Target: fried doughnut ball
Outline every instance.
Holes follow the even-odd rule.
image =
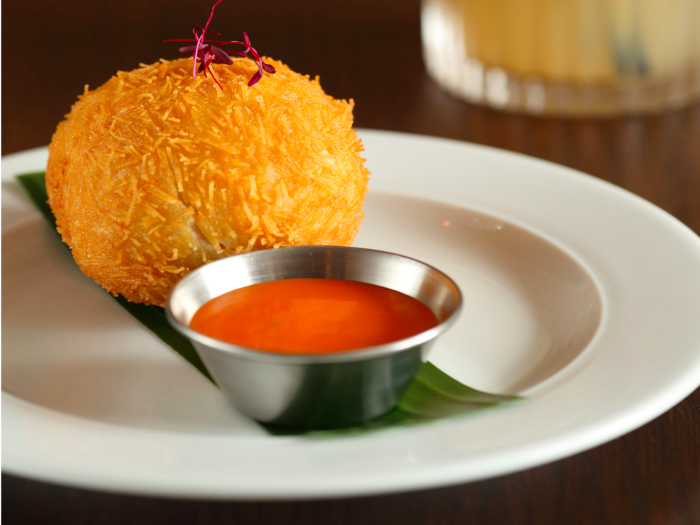
[[[186,274],[209,261],[248,251],[295,245],[350,245],[360,224],[368,174],[360,154],[364,146],[351,128],[353,103],[326,96],[318,82],[296,73],[280,62],[264,58],[277,69],[251,88],[247,84],[257,67],[251,60],[239,58],[230,66],[214,66],[214,72],[223,89],[203,73],[192,79],[192,59],[159,62],[130,72],[120,72],[99,88],[84,93],[55,132],[50,146],[46,180],[49,202],[57,221],[58,229],[82,271],[113,294],[120,294],[131,301],[162,306],[171,287]]]

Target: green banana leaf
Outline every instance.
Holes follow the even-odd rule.
[[[272,435],[304,435],[324,437],[328,436],[353,434],[386,428],[427,423],[446,418],[453,417],[495,406],[518,398],[514,396],[505,396],[485,393],[461,384],[429,362],[424,364],[412,383],[395,408],[382,416],[350,428],[327,430],[299,430],[281,429],[265,425],[262,426]],[[189,340],[171,327],[167,320],[163,309],[156,306],[131,303],[122,297],[112,297],[131,315],[187,361],[191,365],[213,383],[215,383]],[[52,227],[56,228],[55,218],[48,204],[44,172],[17,175],[17,180],[28,196]]]

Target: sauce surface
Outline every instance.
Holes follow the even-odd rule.
[[[195,314],[190,323],[191,328],[208,336],[244,347],[290,354],[315,354],[336,352],[383,344],[415,335],[437,325],[438,321],[434,313],[420,301],[399,292],[371,284],[336,279],[305,278],[265,282],[234,290],[208,301]]]

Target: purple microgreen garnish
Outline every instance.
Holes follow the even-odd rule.
[[[207,35],[220,35],[220,33],[207,31],[216,7],[223,0],[217,0],[212,9],[208,21],[204,27],[197,26],[193,28],[194,39],[169,39],[164,42],[195,42],[195,44],[178,48],[180,53],[193,53],[193,78],[196,79],[197,72],[201,72],[206,76],[210,74],[219,87],[223,89],[216,78],[211,68],[211,64],[220,64],[230,65],[234,62],[229,55],[229,53],[253,60],[259,69],[248,82],[248,86],[253,86],[262,78],[264,71],[273,75],[276,71],[273,66],[264,62],[257,51],[253,48],[247,33],[243,33],[244,41],[208,40]],[[244,46],[243,51],[225,51],[220,47],[231,44]]]
[[[218,47],[214,46],[210,46],[210,49],[215,59],[222,63],[229,65],[233,64],[233,59],[225,52]]]
[[[249,88],[250,87],[254,85],[260,80],[262,76],[259,70],[251,78],[248,83]]]

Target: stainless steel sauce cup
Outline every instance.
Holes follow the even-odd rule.
[[[417,373],[435,339],[453,323],[461,306],[461,294],[456,284],[445,274],[417,260],[391,253],[359,248],[327,246],[303,246],[253,252],[234,256],[205,265],[188,275],[175,286],[166,303],[167,318],[175,328],[190,339],[209,371],[228,399],[241,412],[260,422],[280,427],[312,429],[333,428],[348,426],[379,416],[394,407]],[[189,328],[189,324],[196,311],[209,300],[235,289],[263,282],[294,278],[331,278],[365,282],[395,290],[420,300],[436,314],[439,325],[409,338],[378,346],[321,355],[290,355],[241,347],[206,336]]]

